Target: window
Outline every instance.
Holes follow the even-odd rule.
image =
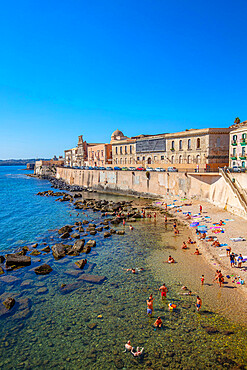
[[[157,156],[154,156],[154,161],[157,161]]]
[[[164,160],[164,156],[161,156],[161,160]]]
[[[199,164],[200,162],[200,155],[197,155],[196,158],[196,163]]]
[[[242,147],[242,156],[245,156],[245,147]]]
[[[220,147],[221,143],[220,141],[220,137],[217,137],[216,146],[219,147]]]
[[[175,146],[174,141],[172,141],[171,146],[172,150],[174,150],[174,144]]]
[[[237,141],[237,135],[233,135],[233,141]]]
[[[120,147],[120,154],[122,154],[122,147]]]
[[[101,156],[103,157],[103,149],[101,152]]]
[[[179,140],[179,150],[182,150],[182,140]]]
[[[130,154],[132,154],[132,145],[130,145],[129,150],[130,150]]]
[[[116,147],[116,154],[118,154],[118,147]]]
[[[179,163],[182,164],[182,155],[180,155],[179,158]]]
[[[127,146],[125,146],[125,154],[127,154]]]
[[[232,165],[235,166],[236,162],[234,161],[233,160]]]
[[[233,156],[236,156],[236,148],[233,148]]]
[[[188,164],[191,163],[191,156],[189,155],[188,154],[187,161]]]
[[[127,164],[127,158],[125,158],[125,164]]]
[[[122,158],[120,158],[120,164],[122,164]]]
[[[143,156],[142,158],[143,162],[145,160],[145,156]]]
[[[242,167],[245,167],[245,161],[242,161]]]
[[[172,156],[171,158],[171,162],[173,165],[174,161],[174,156]]]
[[[116,158],[115,163],[118,164],[118,159],[117,160]]]
[[[141,157],[137,157],[138,162],[140,158]]]
[[[243,133],[242,136],[243,139],[246,139],[246,133]]]
[[[132,159],[130,157],[129,161],[130,165],[132,163]]]
[[[200,138],[197,138],[197,149],[201,148],[200,147]]]
[[[188,149],[191,149],[191,139],[188,139]]]

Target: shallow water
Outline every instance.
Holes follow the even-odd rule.
[[[7,295],[16,295],[16,301],[29,297],[31,308],[27,311],[15,309],[9,317],[5,317],[0,320],[0,368],[7,369],[17,368],[102,369],[124,368],[128,369],[139,368],[159,369],[164,367],[186,369],[231,369],[237,364],[245,364],[247,359],[246,348],[246,328],[217,314],[218,308],[213,306],[216,287],[205,286],[201,292],[195,277],[203,270],[207,280],[212,272],[200,256],[195,256],[180,250],[180,243],[187,231],[181,229],[182,235],[175,238],[170,230],[166,231],[159,221],[143,220],[134,224],[133,232],[126,228],[125,236],[115,235],[105,240],[101,232],[93,236],[86,236],[84,240],[95,239],[97,243],[96,248],[87,255],[90,273],[97,275],[105,275],[107,279],[100,285],[85,283],[70,293],[62,295],[59,289],[61,285],[75,282],[78,278],[65,273],[75,269],[74,261],[86,256],[82,254],[78,257],[66,256],[63,260],[55,261],[50,253],[32,258],[32,265],[7,274],[19,279],[12,283],[0,282],[0,295],[2,299]],[[70,204],[55,202],[55,198],[37,197],[36,201],[55,214],[47,214],[48,220],[56,220],[49,229],[54,229],[69,223],[86,218],[99,224],[102,220],[99,214],[89,210],[76,217],[78,210],[73,210]],[[52,245],[59,239],[56,231],[46,231],[41,219],[41,232],[35,236],[27,234],[25,243],[39,242],[38,251],[43,248],[42,242]],[[198,291],[203,300],[203,307],[200,313],[195,312],[195,296],[187,297],[179,295],[183,283],[187,284],[193,291]],[[144,346],[145,354],[142,360],[135,359],[130,353],[123,353],[124,345],[129,339],[134,346]],[[53,272],[45,276],[38,276],[32,271],[33,267],[40,264],[39,259],[52,265]],[[146,316],[146,301],[151,292],[154,296],[154,314],[152,320]],[[165,281],[169,289],[167,300],[162,302],[157,288]],[[155,331],[152,325],[159,314],[165,324],[163,329]],[[168,254],[172,254],[179,263],[172,266],[161,262],[167,258]],[[45,184],[48,190],[48,183],[34,179],[33,194]],[[144,271],[134,275],[122,268],[143,267]],[[228,301],[220,298],[224,314],[231,309]],[[187,267],[193,263],[192,259],[197,257],[201,260],[191,272]],[[167,306],[169,302],[177,303],[177,309],[170,313]],[[212,327],[219,332],[207,334],[208,327]],[[58,220],[56,214],[60,210],[63,220]],[[96,324],[95,329],[90,329],[90,324]]]

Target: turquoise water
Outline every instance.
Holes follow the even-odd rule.
[[[86,257],[82,253],[80,257],[67,256],[56,262],[50,253],[32,257],[32,265],[6,274],[10,280],[0,280],[0,301],[9,296],[15,297],[17,304],[10,315],[0,318],[0,369],[22,368],[39,369],[114,369],[119,368],[132,369],[136,368],[157,369],[222,369],[245,368],[246,360],[246,329],[216,313],[207,300],[207,295],[203,301],[203,308],[200,314],[195,312],[195,296],[188,297],[180,296],[182,280],[184,272],[179,270],[179,264],[171,266],[160,264],[161,260],[171,253],[179,260],[186,259],[186,255],[181,255],[180,245],[182,240],[174,238],[171,229],[165,230],[162,223],[151,220],[143,220],[134,224],[133,232],[126,227],[125,236],[115,235],[105,240],[101,232],[93,236],[84,236],[85,240],[96,239],[96,248],[87,255],[89,266],[86,272],[105,276],[106,280],[100,285],[82,282],[73,290],[67,294],[62,294],[60,288],[62,284],[74,284],[82,273],[75,268],[74,261]],[[48,182],[26,177],[20,168],[0,167],[1,195],[1,249],[5,251],[38,242],[37,250],[41,251],[44,242],[51,246],[59,240],[56,229],[79,220],[87,219],[99,224],[102,220],[101,215],[91,210],[81,211],[74,210],[71,204],[56,202],[56,198],[36,196],[36,192],[51,189]],[[128,339],[135,346],[144,346],[144,358],[140,360],[122,351]],[[44,262],[49,264],[54,270],[51,274],[44,276],[37,276],[32,269]],[[155,297],[153,319],[146,316],[146,301],[150,293]],[[158,288],[165,281],[169,289],[167,300],[161,301]],[[159,314],[164,323],[163,329],[155,331],[152,325]],[[123,269],[142,266],[145,270],[135,275]],[[177,309],[171,313],[167,307],[169,302],[177,303]],[[94,194],[89,196],[104,199],[106,196]],[[109,199],[123,199],[122,197],[106,197]],[[71,275],[71,272],[78,272],[78,276]],[[121,224],[117,229],[124,229]]]

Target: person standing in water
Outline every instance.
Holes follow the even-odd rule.
[[[160,293],[161,291],[161,297],[163,301],[163,298],[166,298],[166,295],[168,291],[168,289],[165,285],[165,283],[163,283],[163,284],[159,289]]]
[[[198,296],[197,295],[197,299],[196,308],[199,313],[199,309],[200,310],[202,305],[202,301],[200,297]]]

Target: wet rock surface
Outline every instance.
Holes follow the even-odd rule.
[[[6,262],[6,266],[27,266],[31,264],[31,257],[27,256],[23,256],[16,254],[8,254],[4,257],[6,258],[5,264]]]
[[[41,265],[35,268],[34,271],[37,275],[46,275],[52,272],[53,270],[48,264],[44,264],[42,265]]]

